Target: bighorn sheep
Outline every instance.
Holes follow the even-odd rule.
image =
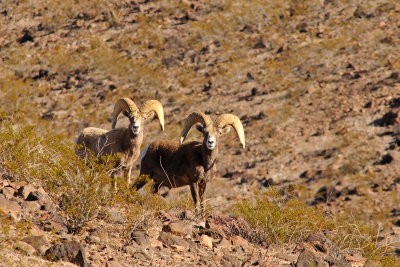
[[[237,116],[230,114],[224,114],[220,116],[213,122],[209,116],[199,112],[192,112],[185,120],[179,143],[174,141],[164,140],[158,140],[153,142],[147,147],[141,160],[140,175],[147,176],[154,181],[154,192],[158,192],[159,187],[164,186],[168,187],[169,189],[182,186],[189,185],[192,197],[197,209],[200,205],[201,213],[205,212],[203,201],[206,188],[206,184],[212,177],[216,170],[215,165],[218,153],[218,143],[219,135],[227,133],[231,129],[226,126],[232,126],[235,130],[244,149],[245,146],[245,137],[242,123]],[[196,129],[202,133],[204,137],[202,143],[195,141],[183,143],[191,127],[198,122],[202,125],[196,125]],[[146,184],[145,179],[140,179],[132,186],[138,190]]]
[[[159,121],[162,130],[164,130],[164,114],[162,104],[156,100],[149,100],[143,103],[139,109],[136,105],[130,98],[121,98],[116,103],[113,111],[112,126],[112,130],[109,131],[102,129],[91,127],[85,128],[81,133],[76,140],[75,152],[77,156],[88,160],[90,154],[87,149],[91,151],[97,159],[101,160],[101,156],[106,155],[112,155],[120,153],[114,169],[111,173],[111,176],[114,180],[114,188],[116,191],[116,182],[115,177],[122,172],[126,175],[128,184],[130,184],[131,171],[134,163],[140,155],[140,148],[143,141],[143,121],[154,111]],[[119,128],[115,129],[118,117],[121,112],[128,118],[130,122],[129,127],[125,128]]]

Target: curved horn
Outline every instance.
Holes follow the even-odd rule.
[[[162,131],[164,131],[164,113],[162,104],[159,101],[155,100],[148,100],[144,102],[139,109],[141,113],[145,115],[152,111],[154,111],[159,121]]]
[[[216,127],[221,129],[228,125],[232,126],[235,130],[244,149],[245,147],[245,136],[243,126],[239,118],[236,116],[232,114],[223,114],[217,118],[214,123]]]
[[[130,111],[134,111],[138,110],[137,106],[136,105],[131,99],[127,98],[121,98],[115,103],[113,112],[112,125],[112,129],[114,129],[116,125],[118,116],[121,112],[126,110]]]
[[[212,122],[209,116],[201,112],[194,112],[190,114],[185,120],[184,126],[182,132],[181,131],[180,144],[181,142],[182,144],[186,137],[188,132],[192,126],[196,123],[200,123],[204,126],[207,126],[212,125]]]

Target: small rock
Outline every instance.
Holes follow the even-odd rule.
[[[102,244],[102,242],[100,238],[101,237],[90,235],[86,238],[87,242],[97,244]]]
[[[180,218],[184,219],[193,220],[195,219],[195,216],[192,211],[188,210],[184,210],[186,211],[183,211],[180,217]]]
[[[92,256],[91,254],[91,259],[94,261],[103,261],[103,259],[101,255],[97,252],[93,252]]]
[[[31,192],[35,191],[35,188],[30,184],[22,186],[18,189],[18,193],[25,201],[26,199],[29,195]]]
[[[29,212],[39,211],[41,206],[36,202],[30,201],[24,201],[23,203],[22,201],[21,207]]]
[[[296,263],[296,267],[308,267],[312,266],[319,267],[329,267],[329,264],[325,261],[324,260],[321,255],[308,249],[302,251],[299,256]]]
[[[17,202],[11,201],[4,198],[0,198],[0,210],[2,210],[17,220],[18,220],[19,216],[21,212],[21,208],[18,204]]]
[[[34,255],[36,251],[35,248],[28,244],[22,241],[17,241],[16,244],[15,248],[25,254],[29,256],[30,256]]]
[[[180,248],[184,248],[182,249],[187,250],[189,247],[189,243],[184,240],[176,236],[169,233],[163,232],[161,232],[159,238],[160,241],[163,242],[164,245],[174,248],[174,247],[179,249]]]
[[[17,42],[21,43],[21,44],[29,41],[32,42],[34,41],[33,37],[30,31],[26,29],[25,28],[22,32],[21,36],[17,39]]]
[[[317,233],[313,233],[308,236],[306,240],[308,242],[312,245],[318,250],[324,253],[327,253],[328,249],[327,239],[326,238],[323,234]]]
[[[238,236],[232,236],[229,240],[233,246],[241,246],[243,248],[247,248],[249,245],[248,241],[243,238],[244,237]]]
[[[134,255],[136,252],[136,248],[132,246],[125,246],[123,249],[125,252],[131,255]]]
[[[211,249],[213,248],[212,238],[204,234],[202,236],[201,234],[200,240],[200,244]]]
[[[49,242],[46,236],[45,235],[42,235],[38,236],[29,236],[21,240],[29,244],[33,247],[38,251],[39,251],[39,248],[45,246],[49,245]]]
[[[124,219],[118,211],[114,209],[110,209],[112,210],[107,211],[108,216],[110,220],[114,223],[121,224],[122,224],[126,221]]]
[[[110,261],[109,260],[106,264],[107,267],[123,267],[123,265],[121,265],[118,261],[114,260]]]
[[[176,235],[186,237],[192,237],[192,229],[191,225],[185,224],[184,222],[180,221],[173,221],[163,227],[163,229],[164,232],[170,232]]]
[[[137,256],[144,258],[144,260],[152,261],[150,260],[152,260],[154,256],[154,252],[153,250],[149,248],[144,248],[140,247],[136,249],[136,253],[134,255],[135,257],[139,257]]]
[[[10,187],[11,186],[7,186],[1,189],[1,192],[7,199],[11,199],[14,195],[15,191],[14,188]]]
[[[382,120],[382,126],[386,126],[391,125],[400,124],[400,109],[398,108],[396,108],[391,110],[384,115],[381,120]]]
[[[56,245],[48,249],[45,253],[45,257],[50,260],[55,261],[61,260],[68,261],[82,267],[86,267],[89,266],[88,262],[86,258],[84,247],[79,243],[75,241],[69,241],[71,242],[67,242]]]
[[[149,239],[145,234],[144,232],[140,231],[133,231],[131,235],[132,239],[140,246],[144,248],[149,248],[151,247],[151,243]]]
[[[158,240],[153,238],[149,238],[151,245],[152,248],[158,248],[156,247],[161,248],[163,247],[163,243],[162,242]]]
[[[46,197],[43,194],[38,191],[33,191],[31,192],[30,192],[26,199],[26,201],[35,201],[44,199]]]
[[[228,266],[242,266],[242,264],[240,260],[235,256],[232,254],[228,252],[225,252],[223,256],[223,258],[229,262],[231,264]]]
[[[383,155],[380,161],[376,162],[377,165],[383,165],[390,164],[394,159],[393,155],[390,153]]]

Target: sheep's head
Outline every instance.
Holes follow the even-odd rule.
[[[116,103],[114,107],[112,123],[112,129],[114,129],[116,125],[118,117],[121,112],[131,121],[129,127],[135,135],[139,134],[142,130],[142,124],[144,120],[150,117],[151,113],[154,111],[160,123],[161,129],[164,130],[164,116],[162,104],[156,100],[150,100],[146,101],[142,104],[140,108],[137,108],[136,104],[132,100],[128,98],[120,98]]]
[[[227,126],[230,126],[234,128],[244,149],[245,146],[245,137],[244,133],[243,126],[238,117],[232,114],[225,114],[221,115],[213,122],[209,116],[203,113],[199,112],[193,112],[186,118],[184,126],[181,135],[180,139],[180,143],[183,143],[191,127],[197,123],[201,123],[196,125],[197,130],[203,133],[204,138],[203,143],[209,150],[213,150],[217,145],[219,136],[229,132],[230,128]]]

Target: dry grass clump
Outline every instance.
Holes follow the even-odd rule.
[[[379,234],[382,229],[379,224],[367,223],[361,219],[356,219],[350,212],[346,214],[335,217],[327,216],[321,208],[308,206],[301,200],[293,197],[289,197],[285,194],[274,187],[270,187],[265,193],[257,195],[254,201],[250,200],[246,200],[236,203],[235,208],[235,213],[249,222],[250,225],[256,229],[259,239],[271,243],[280,245],[304,241],[307,236],[312,233],[323,232],[339,251],[350,253],[350,252],[360,252],[366,257],[383,264],[383,266],[395,266],[390,264],[395,263],[400,264],[399,259],[392,256],[393,248],[388,244],[380,245],[379,240]]]
[[[261,239],[271,243],[282,244],[302,241],[310,234],[322,230],[332,230],[334,225],[329,220],[324,217],[321,209],[307,206],[298,199],[286,199],[272,186],[266,193],[256,196],[255,203],[246,200],[236,204],[235,210],[238,215],[246,219],[251,225],[257,229]]]

